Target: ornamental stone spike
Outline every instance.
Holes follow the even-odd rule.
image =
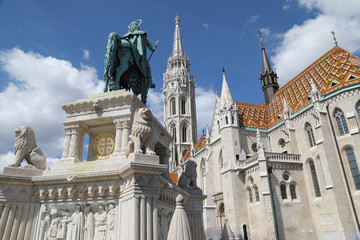
[[[184,56],[184,52],[183,51],[181,35],[180,28],[180,19],[178,15],[177,15],[175,19],[175,24],[174,39],[173,48],[172,57],[177,56],[181,57]]]
[[[226,102],[231,102],[232,104],[233,100],[228,84],[226,80],[225,74],[225,70],[223,66],[222,70],[223,78],[222,89],[221,96],[221,100],[228,101]]]
[[[170,225],[168,233],[167,240],[192,240],[191,231],[186,212],[185,213],[184,206],[184,198],[180,193],[176,198],[176,208],[173,215]]]

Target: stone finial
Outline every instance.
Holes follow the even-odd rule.
[[[316,87],[314,82],[311,78],[311,97],[313,102],[315,101],[319,101],[321,98],[321,94],[320,92]]]
[[[191,231],[187,217],[187,215],[184,209],[184,197],[180,194],[179,194],[176,199],[176,208],[173,215],[170,225],[168,233],[167,240],[192,240]]]
[[[206,139],[206,145],[210,144],[210,138],[209,129],[207,125],[206,137],[205,141]]]
[[[288,106],[286,101],[284,97],[283,102],[283,111],[284,119],[290,118],[291,116],[291,110]]]
[[[257,147],[258,159],[261,160],[265,159],[265,151],[264,146],[262,142],[260,133],[258,128],[257,127],[257,132],[256,136],[257,140]]]

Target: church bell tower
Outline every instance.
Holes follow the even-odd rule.
[[[190,72],[189,65],[189,60],[183,51],[180,29],[180,20],[178,16],[175,17],[175,27],[173,49],[171,56],[169,57],[166,71],[163,76],[164,113],[164,123],[165,127],[173,137],[172,158],[175,164],[179,164],[183,156],[191,145],[195,142],[197,142],[197,129],[194,79]]]

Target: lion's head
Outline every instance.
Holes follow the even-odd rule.
[[[151,124],[153,119],[152,114],[150,110],[146,108],[139,108],[135,111],[134,118],[134,119],[132,127],[132,134],[133,136],[137,136],[139,134],[149,134],[151,131]]]
[[[35,135],[33,130],[31,127],[24,125],[26,126],[17,127],[19,128],[15,129],[15,134],[16,138],[14,148],[14,153],[15,155],[17,151],[21,149],[26,148],[30,151],[36,147]]]
[[[185,171],[186,175],[191,176],[191,178],[196,178],[197,176],[196,168],[197,166],[196,162],[191,160],[188,160],[185,167]]]

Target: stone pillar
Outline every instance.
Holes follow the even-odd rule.
[[[115,142],[115,146],[113,154],[119,154],[121,153],[122,141],[122,135],[123,129],[122,131],[123,124],[121,120],[122,119],[115,119],[114,122],[116,129]]]
[[[158,201],[157,203],[157,198],[154,198],[153,201],[152,218],[153,216],[153,240],[157,240],[158,238],[158,206],[157,208]]]
[[[2,239],[8,239],[10,238],[11,230],[12,232],[13,222],[17,206],[16,204],[12,204],[10,208],[10,211],[7,219],[4,233]]]
[[[130,125],[131,121],[130,123],[131,118],[127,118],[122,120],[123,129],[122,132],[122,139],[121,152],[123,155],[126,151],[127,146],[129,141],[130,129],[131,126]]]
[[[71,128],[69,127],[65,127],[66,134],[64,146],[62,157],[62,159],[64,159],[68,157],[69,153],[71,137]]]
[[[0,237],[2,237],[4,232],[6,223],[7,221],[8,216],[10,209],[10,204],[5,204],[4,208],[1,215],[0,224]],[[0,238],[2,239],[4,238]]]
[[[153,219],[152,212],[153,214],[152,207],[152,199],[151,197],[147,197],[146,206],[147,214],[146,212],[147,218],[147,238],[145,239],[150,240],[152,240],[153,234],[152,228],[153,226]]]
[[[82,161],[83,143],[85,131],[85,130],[86,129],[79,125],[76,125],[71,128],[71,137],[69,149],[69,153],[68,158],[72,158],[70,160],[75,162],[79,162]]]
[[[140,205],[140,239],[142,240],[146,240],[146,226],[147,228],[146,221],[146,200],[145,196],[141,196]]]
[[[136,197],[135,195],[134,200],[134,233],[134,240],[139,240],[140,238],[140,197]]]

